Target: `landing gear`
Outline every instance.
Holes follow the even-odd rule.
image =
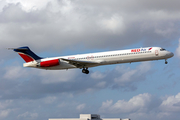
[[[84,67],[82,70],[82,73],[89,74],[89,72],[88,68],[85,69]]]
[[[165,64],[169,64],[168,63],[165,59]]]

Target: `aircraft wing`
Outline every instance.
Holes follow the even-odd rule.
[[[78,68],[80,68],[92,66],[98,64],[99,64],[99,62],[85,61],[76,60],[68,59],[61,58],[61,60],[66,61],[70,64],[76,66]]]

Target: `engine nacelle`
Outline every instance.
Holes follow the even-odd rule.
[[[50,60],[41,62],[36,66],[43,67],[51,67],[60,65],[60,63],[59,59],[53,59],[55,60]]]

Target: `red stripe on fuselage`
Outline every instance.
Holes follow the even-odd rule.
[[[30,57],[24,54],[20,53],[17,53],[26,61],[24,62],[30,62],[35,60]]]
[[[53,59],[55,60],[50,60],[41,62],[40,65],[42,67],[51,67],[56,66],[60,64],[59,61],[59,59]]]

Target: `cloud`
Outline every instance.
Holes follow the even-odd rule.
[[[45,98],[44,97],[44,101],[46,104],[50,104],[53,103],[56,99],[57,101],[57,97],[53,96],[49,96]]]
[[[163,100],[163,101],[160,107],[162,110],[163,111],[171,112],[175,112],[180,111],[180,93],[178,93],[178,94],[174,96],[170,96]]]
[[[104,102],[103,101],[101,108],[100,107],[100,112],[109,112],[113,114],[122,113],[131,113],[137,111],[135,112],[139,111],[141,112],[145,111],[143,112],[147,111],[147,109],[149,106],[151,102],[152,96],[150,94],[146,93],[142,94],[140,94],[136,96],[135,96],[128,101],[120,100],[119,100],[115,103],[113,105],[113,101],[112,100]]]
[[[118,66],[112,70],[103,72],[97,71],[90,71],[89,75],[82,74],[80,69],[73,70],[63,71],[65,70],[59,71],[41,70],[32,68],[30,69],[23,68],[19,67],[19,64],[13,66],[9,65],[8,67],[1,69],[2,73],[3,79],[1,79],[1,83],[0,87],[3,92],[1,92],[1,97],[4,99],[11,99],[24,98],[37,99],[47,97],[47,95],[52,94],[52,95],[65,93],[67,94],[71,94],[88,93],[108,88],[115,89],[119,89],[125,91],[134,91],[137,89],[137,85],[136,85],[138,82],[146,80],[146,75],[150,72],[151,66],[150,62],[145,62],[133,69],[127,68],[124,67],[126,66]]]
[[[102,28],[106,30],[106,29],[111,32],[115,34],[120,34],[118,33],[122,34],[125,28],[124,24],[123,19],[121,16],[114,14],[113,16],[108,19],[103,19],[100,23],[102,27]]]
[[[93,72],[91,75],[91,78],[96,79],[102,79],[106,77],[106,75],[98,71],[95,71],[97,72]]]
[[[13,104],[13,100],[8,100],[2,101],[1,99],[0,104],[0,118],[3,119],[7,117],[7,115],[8,117],[10,113],[14,111],[14,109],[12,108],[8,108]]]
[[[180,38],[179,41],[178,48],[176,50],[176,56],[180,58]]]
[[[14,101],[12,100],[6,100],[2,102],[0,102],[0,109],[2,109],[6,108],[10,105],[12,105],[10,104]]]
[[[49,2],[51,1],[49,0],[40,0],[38,1],[34,0],[28,1],[30,0],[6,0],[6,3],[9,4],[9,3],[12,4],[21,3],[23,8],[23,11],[24,9],[27,13],[28,12],[32,10],[43,9],[48,3]]]
[[[99,108],[99,112],[102,114],[114,114],[112,115],[120,114],[123,116],[129,116],[129,118],[133,118],[133,119],[137,120],[141,118],[149,120],[153,118],[154,119],[159,119],[168,120],[171,118],[178,120],[179,118],[177,117],[180,110],[180,100],[179,102],[180,93],[174,96],[170,96],[162,98],[156,98],[158,97],[147,93],[142,93],[144,94],[140,94],[133,97],[129,100],[118,100],[117,102],[113,103],[113,100],[108,100],[102,103],[101,107]]]
[[[41,71],[40,72],[38,76],[42,78],[42,80],[41,78],[43,84],[58,83],[72,81],[74,77],[75,79],[77,76],[77,71],[75,70],[69,70],[68,72],[65,70],[60,71],[56,70],[58,71],[43,70]]]
[[[86,104],[81,104],[79,105],[75,108],[79,111],[81,111],[85,108]]]
[[[6,73],[4,75],[4,79],[13,80],[18,79],[23,77],[21,76],[28,76],[28,74],[26,70],[26,69],[23,68],[19,66],[11,66],[6,68],[5,67]]]
[[[22,118],[35,119],[38,117],[38,114],[36,113],[25,112],[25,113],[18,115],[18,119]]]
[[[66,0],[57,1],[55,0],[51,1],[47,0],[42,3],[39,1],[24,1],[20,0],[10,1],[9,0],[2,6],[2,10],[0,13],[0,30],[1,50],[0,55],[7,57],[2,50],[5,47],[12,47],[28,45],[28,46],[32,46],[35,51],[57,51],[55,50],[62,51],[67,50],[68,47],[71,50],[96,49],[117,49],[132,45],[136,43],[142,42],[143,46],[159,45],[163,46],[167,46],[171,45],[171,41],[175,41],[179,36],[179,24],[177,24],[180,18],[179,9],[180,8],[176,7],[179,2],[175,1],[170,2],[166,1],[161,5],[159,0],[156,2],[145,2],[141,0],[128,2],[114,0],[110,2],[108,1],[100,1],[96,2],[87,0],[82,2],[78,1]],[[167,4],[174,6],[173,9],[165,4]],[[98,5],[101,4],[101,7]],[[8,44],[11,43],[11,46]]]
[[[166,120],[173,118],[173,119],[177,119],[178,120],[177,116],[179,116],[180,108],[180,98],[179,100],[180,96],[180,93],[179,93],[176,95],[164,96],[166,97],[162,98],[162,102],[160,106],[159,107],[159,111],[160,111],[157,116],[159,120],[160,119],[168,119]]]
[[[122,75],[117,76],[113,79],[116,84],[116,85],[113,86],[116,87],[125,87],[126,89],[127,85],[130,89],[128,90],[132,90],[136,89],[136,88],[133,83],[135,83],[139,81],[145,80],[146,79],[146,75],[149,71],[150,73],[151,66],[150,62],[145,62],[141,63],[139,66],[138,65],[136,69],[132,69],[120,67],[121,68],[117,67],[116,70]]]
[[[53,115],[53,118],[65,116],[69,117],[72,115],[76,115],[82,113],[87,113],[91,112],[101,114],[99,115],[107,117],[110,116],[118,116],[124,118],[126,117],[137,120],[141,118],[149,120],[153,118],[155,119],[159,119],[170,120],[168,119],[173,118],[176,120],[180,119],[177,117],[180,109],[176,109],[180,106],[179,103],[179,96],[180,94],[162,97],[155,96],[148,93],[142,93],[144,94],[139,94],[134,96],[128,100],[122,99],[120,99],[115,102],[112,102],[115,100],[106,100],[104,103],[103,101],[100,107],[95,105],[93,105],[97,103],[90,104],[89,105],[87,101],[85,101],[81,103],[77,98],[75,99],[67,95],[61,95],[51,96],[39,99],[34,100],[28,99],[17,99],[9,101],[1,102],[0,106],[3,105],[0,109],[2,112],[2,116],[0,116],[3,120],[5,118],[8,120],[12,118],[25,119],[29,118],[34,119],[43,119],[48,118]],[[9,116],[10,113],[14,113],[16,114],[11,114],[11,116]],[[85,98],[81,98],[79,99],[83,99]],[[71,113],[71,115],[68,114]],[[40,115],[43,114],[43,116]],[[121,114],[121,116],[118,115]],[[84,109],[87,108],[89,109]]]
[[[4,118],[8,116],[9,115],[11,110],[3,110],[1,111],[0,112],[0,118]]]

